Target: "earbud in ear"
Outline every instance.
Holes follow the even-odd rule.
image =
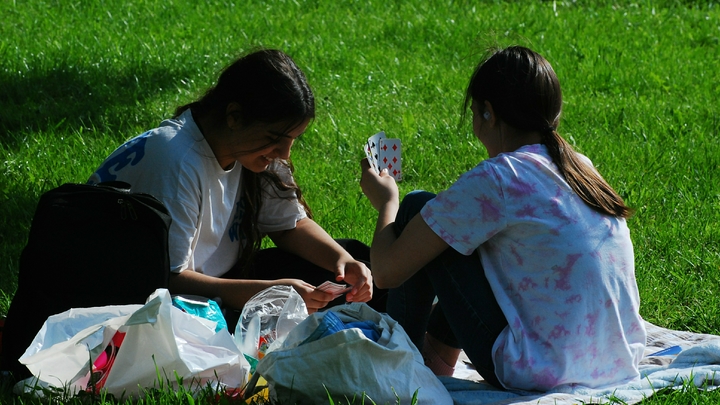
[[[484,119],[488,121],[490,120],[491,115],[487,110],[483,115]]]

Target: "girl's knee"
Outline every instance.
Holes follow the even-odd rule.
[[[419,213],[425,204],[436,196],[435,194],[421,190],[416,190],[406,194],[402,201],[395,219],[394,228],[396,236],[399,236],[404,228],[411,219]]]
[[[402,213],[407,214],[408,220],[412,218],[414,215],[418,214],[427,202],[435,198],[436,194],[422,190],[414,190],[405,195],[401,203],[399,209],[399,216]]]

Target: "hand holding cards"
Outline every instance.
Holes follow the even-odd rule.
[[[384,132],[379,132],[368,139],[365,148],[366,155],[371,167],[379,174],[383,169],[387,169],[389,174],[394,177],[396,181],[402,181],[401,141],[397,138],[387,138]]]
[[[333,300],[344,294],[352,289],[352,286],[344,284],[339,284],[329,281],[325,281],[324,283],[314,289],[329,293],[333,295]]]

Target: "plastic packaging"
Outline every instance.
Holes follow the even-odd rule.
[[[302,298],[293,287],[283,285],[270,287],[256,294],[244,306],[233,337],[238,347],[250,364],[251,368],[250,373],[254,372],[256,363],[267,353],[280,347],[289,332],[308,316],[307,308]]]
[[[218,332],[223,328],[227,329],[227,323],[224,317],[221,309],[217,302],[214,300],[199,296],[189,295],[174,295],[172,299],[173,306],[187,313],[207,319],[216,323],[214,331]]]

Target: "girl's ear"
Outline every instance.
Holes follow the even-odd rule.
[[[228,103],[226,110],[226,118],[227,126],[232,129],[239,129],[242,125],[241,112],[241,108],[239,104],[235,102]]]
[[[489,101],[485,100],[484,103],[485,109],[484,118],[488,121],[491,126],[494,126],[496,121],[496,116],[493,109],[492,105]]]

